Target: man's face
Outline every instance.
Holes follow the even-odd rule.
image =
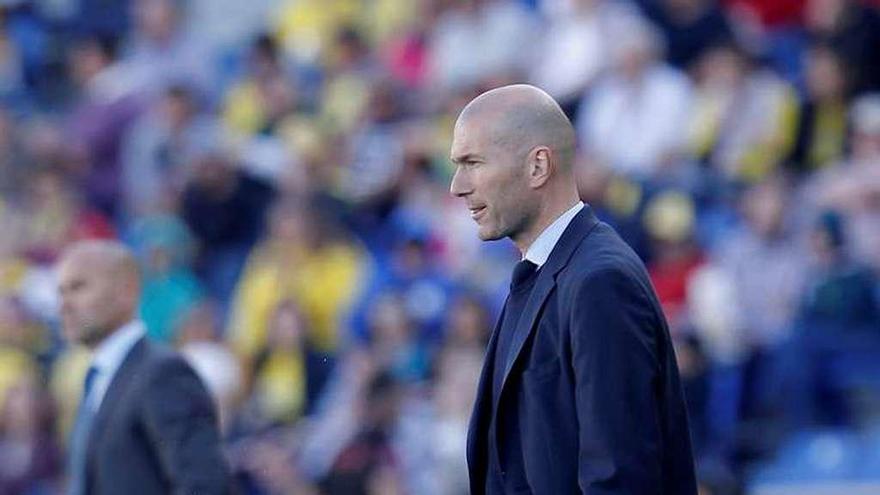
[[[59,290],[61,301],[61,316],[64,335],[69,340],[92,348],[118,326],[124,323],[122,315],[120,299],[122,295],[109,270],[99,269],[79,256],[62,260],[59,270]]]
[[[449,190],[453,195],[464,199],[473,219],[477,224],[480,239],[486,241],[509,237],[514,238],[526,228],[530,219],[531,204],[527,179],[525,159],[510,144],[506,147],[492,137],[492,131],[477,117],[460,120],[455,127],[451,152],[451,158],[456,167]]]

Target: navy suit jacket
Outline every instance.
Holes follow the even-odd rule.
[[[94,419],[86,452],[86,493],[91,495],[112,494],[142,495],[163,494],[225,494],[231,491],[231,477],[226,463],[222,455],[214,404],[202,382],[182,358],[171,350],[142,338],[133,347],[113,377]]]
[[[696,485],[687,417],[677,367],[667,325],[642,261],[609,226],[597,220],[588,205],[572,220],[540,271],[515,332],[497,404],[492,404],[492,374],[498,326],[490,339],[468,435],[467,456],[472,494],[484,494],[488,461],[488,428],[494,424],[505,493],[561,494],[696,495]],[[512,456],[521,456],[522,462],[510,462]]]

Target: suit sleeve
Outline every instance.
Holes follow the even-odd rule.
[[[145,397],[144,416],[147,433],[152,446],[156,451],[163,471],[169,477],[173,494],[226,494],[231,492],[231,480],[228,468],[222,453],[216,415],[213,401],[202,383],[193,370],[181,358],[173,358],[164,362],[155,374]]]
[[[572,362],[575,378],[575,396],[579,430],[578,480],[581,491],[588,495],[625,494],[629,495],[654,494],[663,484],[661,477],[661,438],[655,389],[658,379],[657,331],[658,317],[644,290],[634,278],[617,269],[607,269],[584,279],[575,292],[577,298],[572,304],[570,327],[571,331]]]

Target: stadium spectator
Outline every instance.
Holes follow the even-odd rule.
[[[876,8],[858,0],[811,0],[806,2],[805,23],[810,34],[814,37],[826,40],[839,55],[844,64],[845,72],[850,75],[852,83],[849,89],[852,93],[859,95],[868,92],[880,91],[880,54],[870,48],[880,43],[880,15]]]
[[[665,59],[673,66],[686,71],[708,48],[733,38],[734,34],[725,12],[718,3],[708,0],[639,0],[635,2],[642,8],[646,16],[654,22],[663,30],[666,48]]]
[[[796,122],[796,96],[792,86],[767,69],[754,69],[749,55],[733,42],[716,46],[704,53],[696,63],[695,70],[696,92],[692,112],[688,118],[688,134],[691,155],[702,161],[732,180],[751,181],[762,179],[776,168],[789,151],[793,141]]]
[[[330,219],[319,215],[315,209],[294,198],[283,198],[271,209],[268,235],[256,248],[250,256],[237,288],[229,330],[229,340],[245,359],[253,359],[265,345],[269,329],[269,323],[280,302],[290,298],[303,310],[309,332],[307,340],[319,352],[332,355],[340,350],[347,337],[340,329],[354,296],[359,289],[365,268],[363,254],[357,244],[348,238],[338,236]]]
[[[558,101],[568,116],[573,119],[582,96],[609,65],[610,40],[613,35],[612,28],[615,19],[632,13],[625,3],[605,0],[579,0],[568,3],[560,2],[557,7],[544,6],[547,19],[542,39],[535,55],[536,62],[529,72],[529,78],[535,85],[544,89]]]
[[[140,314],[146,325],[148,335],[157,341],[169,344],[177,339],[176,331],[186,316],[203,296],[204,289],[190,267],[194,249],[192,236],[185,224],[177,217],[169,215],[154,215],[142,219],[132,226],[131,238],[134,245],[138,248],[143,280]]]
[[[47,394],[39,386],[35,376],[24,376],[2,395],[3,399],[0,405],[0,455],[4,460],[0,473],[0,494],[11,495],[26,493],[49,493],[56,490],[61,471],[63,457],[53,432],[54,422],[53,412]]]
[[[80,93],[65,125],[66,138],[64,143],[65,151],[81,164],[76,172],[85,184],[86,198],[90,205],[112,217],[117,213],[122,191],[120,155],[121,144],[126,130],[142,110],[144,103],[142,96],[145,87],[133,69],[119,60],[118,40],[106,37],[86,36],[77,42],[70,52],[69,64]]]
[[[262,235],[265,214],[276,192],[272,185],[244,170],[234,156],[229,156],[228,142],[223,142],[222,132],[212,131],[206,136],[201,148],[190,157],[192,172],[182,193],[180,214],[198,241],[195,265],[197,272],[204,282],[209,295],[218,301],[225,310],[229,304],[250,249]]]
[[[201,111],[202,103],[194,89],[179,85],[168,88],[154,107],[139,118],[126,135],[122,148],[122,158],[125,214],[133,221],[140,216],[172,210],[192,170],[188,168],[191,156],[197,152],[215,124]]]
[[[615,21],[616,27],[607,35],[619,40],[609,49],[612,69],[608,76],[597,83],[593,91],[585,94],[578,119],[579,142],[587,155],[617,172],[646,181],[676,164],[685,143],[680,130],[690,109],[692,94],[691,85],[684,75],[662,63],[662,39],[658,30],[639,17],[626,16]]]
[[[814,45],[807,54],[806,71],[807,95],[800,105],[796,140],[789,159],[790,166],[799,171],[819,169],[826,166],[836,164],[843,156],[846,146],[848,118],[847,114],[848,104],[847,72],[840,57],[828,45]]]

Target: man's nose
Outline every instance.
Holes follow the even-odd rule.
[[[450,185],[450,192],[453,196],[457,197],[461,197],[465,196],[471,192],[470,187],[467,183],[462,173],[460,168],[457,168],[452,178]]]
[[[68,312],[71,308],[72,303],[69,297],[63,295],[59,297],[59,304],[58,309],[63,313]]]

